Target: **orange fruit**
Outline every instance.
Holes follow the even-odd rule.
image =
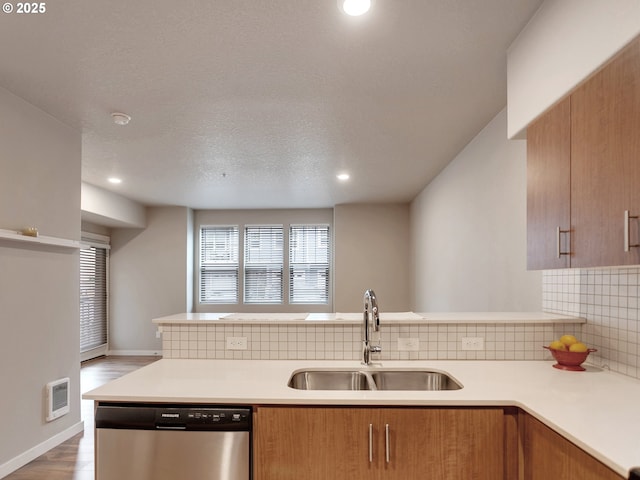
[[[549,348],[554,350],[558,350],[565,351],[567,350],[566,346],[561,341],[557,340],[550,342]]]
[[[578,343],[578,341],[575,336],[571,335],[564,335],[560,338],[560,342],[561,342],[568,348],[572,345],[576,343]]]
[[[588,348],[584,343],[578,342],[573,344],[569,347],[569,351],[574,352],[587,352]]]

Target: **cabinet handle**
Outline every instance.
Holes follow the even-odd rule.
[[[640,247],[640,244],[630,244],[630,220],[639,218],[637,215],[635,216],[630,215],[630,211],[625,209],[624,216],[624,252],[629,252],[630,248],[635,248]]]
[[[369,463],[372,463],[373,459],[373,425],[369,423]]]
[[[556,254],[558,259],[562,257],[560,256],[566,255],[570,255],[570,251],[568,252],[562,252],[561,249],[561,234],[564,233],[570,233],[570,230],[562,230],[560,226],[559,225],[556,229]]]
[[[390,451],[389,430],[389,424],[385,424],[385,432],[386,460],[387,465],[390,461]]]

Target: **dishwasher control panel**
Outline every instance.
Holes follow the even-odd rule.
[[[100,403],[96,409],[96,428],[163,430],[194,430],[217,431],[251,431],[252,414],[251,407],[235,407],[211,405],[151,404],[132,404]]]
[[[199,407],[193,408],[156,408],[156,424],[161,428],[162,426],[183,425],[187,428],[196,428],[209,425],[212,426],[230,427],[233,429],[242,429],[243,426],[249,426],[250,418],[250,409],[204,408]]]

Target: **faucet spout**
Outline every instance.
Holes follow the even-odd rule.
[[[380,353],[382,349],[380,345],[371,345],[371,332],[379,332],[380,328],[379,310],[375,293],[372,289],[367,289],[364,294],[363,331],[362,365],[371,365],[370,353]]]

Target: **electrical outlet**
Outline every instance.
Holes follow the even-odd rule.
[[[397,343],[398,351],[419,351],[419,338],[398,338]]]
[[[484,350],[484,337],[462,337],[462,350]]]
[[[226,350],[247,350],[247,337],[226,337]]]

